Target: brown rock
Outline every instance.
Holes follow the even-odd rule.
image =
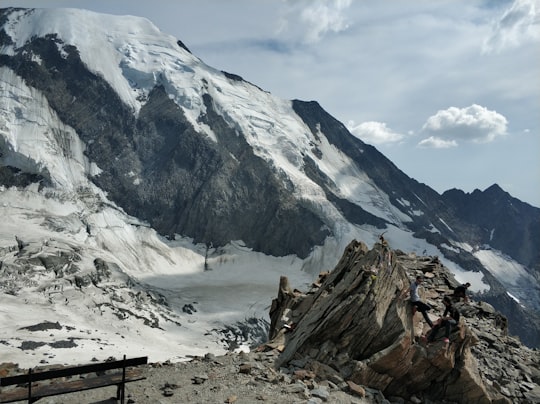
[[[366,392],[364,388],[361,386],[351,381],[347,381],[347,383],[349,387],[350,390],[357,395],[363,398],[366,396]]]

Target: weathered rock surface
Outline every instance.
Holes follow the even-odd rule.
[[[323,379],[336,379],[382,391],[385,397],[399,397],[405,400],[470,403],[535,402],[538,392],[538,371],[540,360],[537,351],[526,348],[517,340],[507,335],[508,320],[485,302],[455,303],[462,315],[457,330],[452,333],[448,346],[440,338],[427,346],[423,339],[429,328],[419,313],[414,314],[402,291],[407,291],[410,281],[418,274],[425,276],[423,299],[434,308],[429,314],[434,320],[443,313],[442,297],[450,294],[457,283],[450,272],[436,258],[409,256],[399,251],[393,251],[385,244],[377,244],[371,250],[362,242],[352,241],[334,271],[322,275],[307,293],[291,289],[286,278],[281,278],[278,296],[273,302],[271,310],[270,346],[283,350],[277,361],[278,366],[300,368],[311,371]]]

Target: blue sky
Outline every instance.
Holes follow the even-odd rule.
[[[120,15],[129,14],[148,18],[162,31],[178,38],[197,56],[213,67],[236,74],[279,97],[287,99],[316,100],[331,114],[349,127],[352,133],[376,147],[408,175],[440,192],[454,187],[470,192],[497,184],[514,196],[540,208],[540,0],[478,1],[465,0],[363,1],[341,0],[154,0],[150,2],[123,0],[0,0],[0,7],[73,7]]]

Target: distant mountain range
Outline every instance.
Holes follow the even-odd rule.
[[[510,196],[497,185],[468,194],[456,189],[441,194],[408,176],[376,149],[350,134],[344,125],[326,112],[316,101],[281,100],[236,75],[213,69],[191,53],[181,41],[162,33],[145,18],[104,15],[76,9],[7,9],[0,10],[0,209],[11,218],[0,231],[5,262],[22,265],[13,254],[16,234],[25,242],[40,243],[60,237],[79,258],[71,273],[64,271],[54,281],[97,271],[96,260],[114,268],[140,286],[153,273],[181,274],[188,267],[200,272],[233,260],[227,247],[236,243],[255,257],[263,256],[283,259],[272,267],[288,271],[293,260],[299,271],[315,276],[319,271],[332,269],[352,238],[373,244],[382,233],[393,249],[438,256],[460,279],[472,282],[472,289],[509,318],[509,330],[529,346],[540,346],[540,210]],[[38,289],[41,281],[37,275],[25,287]],[[14,287],[8,295],[21,298],[21,288]],[[0,268],[0,277],[8,278],[7,264]],[[81,286],[72,281],[66,288]],[[7,294],[6,282],[0,291]]]

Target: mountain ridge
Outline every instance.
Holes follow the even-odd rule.
[[[479,226],[483,229],[481,242],[488,244],[514,257],[522,264],[536,269],[538,274],[539,253],[536,246],[540,244],[540,235],[538,231],[540,220],[540,211],[532,206],[513,197],[499,186],[495,184],[482,191],[475,189],[470,195],[458,190],[448,190],[442,194],[443,199],[453,204],[458,215],[464,219]]]

